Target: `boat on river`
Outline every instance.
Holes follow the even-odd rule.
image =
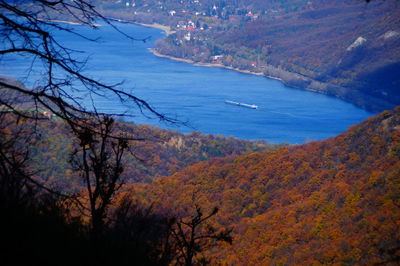
[[[253,109],[257,109],[258,107],[258,106],[253,104],[249,104],[238,102],[231,101],[229,100],[225,100],[225,103],[228,104],[239,106],[240,106]]]

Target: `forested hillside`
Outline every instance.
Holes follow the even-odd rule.
[[[0,232],[10,244],[8,251],[18,247],[17,239],[26,238],[20,250],[24,254],[29,254],[34,261],[44,260],[49,263],[66,252],[72,252],[69,259],[61,263],[73,262],[81,258],[95,262],[107,258],[104,262],[110,265],[118,261],[125,265],[130,259],[159,261],[161,255],[169,250],[162,243],[168,239],[171,224],[179,227],[196,218],[196,209],[206,214],[213,214],[203,228],[195,231],[196,237],[209,233],[217,237],[224,230],[232,229],[232,244],[215,245],[212,241],[210,250],[203,245],[195,261],[200,262],[203,256],[213,263],[224,263],[231,265],[302,264],[376,264],[395,265],[400,259],[399,227],[400,217],[400,106],[392,111],[386,111],[350,128],[347,132],[328,140],[293,146],[285,146],[277,150],[253,152],[245,155],[235,155],[247,151],[258,150],[260,143],[242,142],[232,139],[213,140],[211,136],[184,136],[176,133],[118,123],[117,130],[161,138],[165,140],[158,144],[143,147],[133,152],[138,156],[144,156],[151,165],[157,163],[147,176],[149,181],[163,171],[172,171],[172,176],[159,178],[149,184],[137,183],[124,185],[112,200],[107,230],[101,239],[86,238],[87,217],[76,216],[74,205],[63,205],[64,200],[49,200],[49,195],[37,194],[32,200],[29,189],[15,202],[8,198],[0,198],[0,206],[6,218],[1,222],[6,226]],[[75,172],[70,179],[59,170],[68,171],[68,167],[63,166],[64,156],[74,149],[72,137],[64,132],[65,126],[57,120],[40,120],[33,124],[27,123],[23,119],[15,120],[3,116],[2,141],[13,135],[22,141],[26,136],[30,145],[13,152],[23,153],[27,147],[32,160],[25,168],[31,172],[36,181],[54,187],[45,180],[49,172],[37,171],[34,167],[53,170],[52,175],[63,180],[72,187],[79,178]],[[194,150],[217,149],[224,158],[216,158],[181,169],[198,161],[204,156],[215,157],[215,150],[209,153],[184,152],[188,162],[161,168],[180,156],[175,142],[178,137],[182,138],[180,147],[191,146]],[[65,242],[67,249],[61,250],[45,245],[58,255],[44,256],[39,251],[38,241],[43,238],[58,243]],[[130,156],[126,157],[125,181],[134,180],[140,175],[130,169],[137,159]],[[78,183],[74,188],[82,205],[86,193],[83,187]],[[26,261],[27,257],[15,258],[8,254],[7,259],[11,266],[20,261]],[[108,253],[91,255],[78,248],[87,246],[90,252],[103,252],[109,247]],[[118,257],[119,243],[124,246],[123,256]],[[174,245],[172,256],[182,253]],[[117,241],[104,246],[99,246],[103,241]],[[9,189],[2,184],[2,197]],[[14,131],[13,125],[18,125],[24,131]],[[71,214],[74,219],[65,221]],[[36,134],[20,135],[19,132]],[[68,186],[62,192],[71,191]],[[146,157],[146,152],[151,152],[151,156]],[[172,140],[174,145],[166,144]],[[133,141],[132,146],[138,148]],[[219,143],[223,148],[217,148]]]
[[[238,155],[256,151],[276,149],[281,145],[267,144],[263,141],[248,141],[220,136],[206,135],[195,132],[186,135],[179,132],[145,125],[135,125],[130,123],[118,122],[116,126],[116,134],[123,133],[138,139],[129,141],[130,151],[124,159],[124,182],[130,183],[139,182],[149,183],[157,177],[170,175],[190,165],[213,158],[231,155]],[[71,190],[75,191],[81,189],[80,180],[75,175],[70,164],[71,155],[77,147],[78,141],[67,124],[57,119],[45,119],[37,123],[26,121],[24,127],[27,131],[14,137],[20,140],[21,150],[28,149],[30,156],[30,164],[37,177],[46,184],[53,186],[60,186],[65,190]],[[27,144],[26,139],[31,138],[30,133],[34,139]],[[10,124],[8,134],[14,134]]]
[[[194,203],[206,210],[218,205],[220,211],[212,224],[218,227],[232,227],[234,235],[233,245],[213,250],[209,253],[212,257],[230,265],[305,264],[378,264],[395,265],[400,259],[399,225],[400,215],[400,107],[391,112],[386,111],[357,125],[353,126],[345,133],[327,140],[298,146],[284,147],[276,151],[252,153],[244,156],[215,159],[197,164],[179,172],[171,177],[160,179],[150,185],[135,185],[131,187],[135,197],[147,202],[155,202],[159,212],[181,214],[190,214]]]
[[[160,23],[171,26],[175,33],[158,42],[156,49],[159,53],[175,57],[190,59],[197,62],[222,64],[226,66],[258,72],[262,72],[266,75],[280,78],[290,86],[311,90],[335,96],[372,111],[379,111],[392,108],[400,103],[399,85],[400,37],[400,3],[396,0],[366,2],[362,1],[259,1],[255,0],[245,1],[210,1],[190,0],[186,1],[167,0],[163,1],[122,1],[116,2],[98,1],[106,15],[144,23]]]

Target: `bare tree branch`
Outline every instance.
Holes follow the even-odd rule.
[[[145,112],[163,121],[176,124],[177,120],[166,116],[158,112],[147,102],[128,92],[127,88],[122,88],[122,83],[112,84],[106,84],[82,74],[82,70],[85,66],[86,60],[77,60],[74,56],[75,51],[64,46],[52,35],[55,30],[82,37],[92,41],[97,41],[81,34],[69,25],[58,23],[60,15],[94,29],[98,27],[95,22],[100,21],[109,25],[129,40],[140,41],[145,41],[149,38],[137,39],[132,37],[119,30],[110,20],[101,15],[89,1],[83,0],[61,0],[12,1],[0,0],[0,52],[0,56],[16,54],[27,55],[30,60],[38,60],[42,63],[46,73],[44,83],[35,88],[27,89],[16,88],[16,86],[3,80],[0,82],[0,86],[18,91],[44,106],[63,119],[68,120],[81,119],[98,113],[94,111],[88,111],[78,100],[74,93],[78,91],[85,91],[90,94],[103,96],[113,94],[123,103],[136,106],[142,115],[147,116]],[[127,114],[114,114],[123,116]]]

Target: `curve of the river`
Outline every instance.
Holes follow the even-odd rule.
[[[196,66],[155,56],[147,49],[154,46],[154,41],[164,36],[162,30],[129,24],[118,24],[120,29],[130,35],[139,38],[152,37],[149,42],[133,42],[123,37],[109,26],[102,26],[97,32],[81,26],[75,26],[84,34],[94,37],[102,37],[99,43],[89,43],[85,40],[62,33],[57,33],[60,42],[68,47],[87,52],[90,56],[85,73],[94,77],[99,77],[101,81],[113,83],[125,80],[124,87],[133,88],[135,95],[148,101],[157,111],[189,122],[192,127],[176,126],[163,123],[155,119],[148,119],[140,114],[134,106],[126,107],[112,97],[94,99],[98,110],[109,112],[126,112],[137,116],[131,120],[138,124],[153,124],[164,128],[175,129],[187,133],[195,130],[203,133],[218,134],[246,139],[262,139],[272,142],[303,143],[309,140],[318,140],[328,138],[346,130],[349,126],[363,120],[372,114],[353,105],[335,98],[311,92],[290,88],[275,80],[225,69]],[[15,77],[21,79],[27,73],[20,73],[26,66],[26,60],[19,57],[6,57],[0,64],[0,74]],[[256,110],[225,104],[225,99],[260,106]],[[30,80],[22,80],[30,84],[41,75],[34,71],[30,75]],[[91,100],[85,104],[90,105]]]

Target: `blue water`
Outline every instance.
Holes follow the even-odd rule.
[[[150,103],[157,111],[188,122],[190,127],[167,124],[155,119],[149,119],[142,115],[134,105],[122,105],[115,97],[109,96],[105,98],[93,97],[97,110],[113,113],[122,112],[135,116],[135,118],[125,118],[138,124],[151,124],[188,133],[192,131],[229,136],[246,139],[261,139],[276,143],[303,143],[307,141],[325,139],[344,131],[351,125],[363,120],[372,114],[353,105],[335,98],[311,92],[290,88],[277,81],[258,76],[236,72],[231,70],[192,65],[155,56],[147,49],[154,46],[154,42],[164,36],[161,30],[126,24],[118,24],[121,30],[137,38],[152,37],[147,43],[130,41],[108,26],[102,26],[97,32],[81,26],[73,26],[79,31],[91,37],[101,37],[100,42],[94,43],[63,33],[57,33],[58,40],[68,47],[83,51],[91,57],[83,73],[109,83],[125,81],[123,87]],[[40,65],[36,65],[33,72],[23,71],[29,61],[25,58],[14,56],[4,58],[0,63],[0,74],[15,77],[31,85],[35,85],[40,76]],[[225,104],[224,100],[238,101],[259,106],[256,110]],[[90,107],[93,101],[87,97],[83,99],[83,104]]]

